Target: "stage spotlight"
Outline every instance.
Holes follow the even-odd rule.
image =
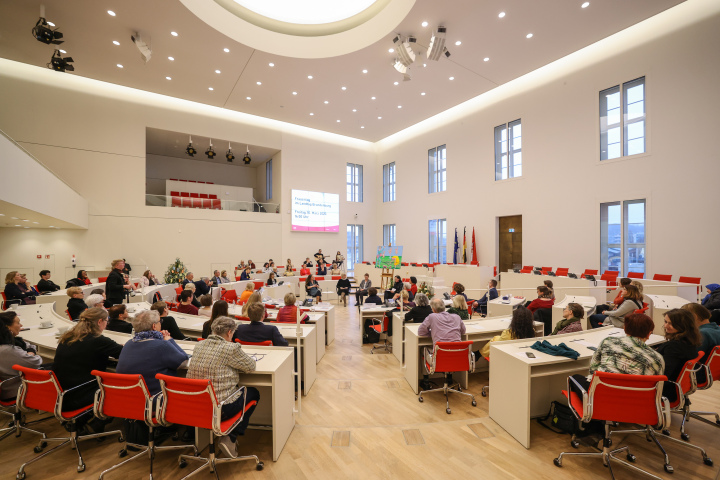
[[[245,147],[247,148],[246,153],[247,154],[243,157],[243,161],[245,165],[249,165],[251,162],[251,160],[249,152],[249,147]]]
[[[212,146],[212,142],[210,139],[210,144],[208,148],[205,152],[206,156],[210,159],[212,159],[216,156],[216,152],[213,150]]]
[[[45,44],[51,44],[58,45],[63,43],[63,41],[58,39],[63,38],[63,34],[56,29],[54,30],[50,28],[45,18],[41,16],[32,30],[33,36],[39,41]]]
[[[234,158],[235,160],[234,154],[233,154],[231,149],[231,145],[229,143],[229,148],[225,156],[227,161],[229,162],[233,162]]]
[[[62,72],[69,71],[74,71],[74,66],[69,64],[73,62],[72,57],[67,57],[63,58],[59,50],[55,50],[53,55],[51,58],[51,62],[47,64],[47,67],[56,71]]]
[[[186,152],[190,157],[194,157],[194,156],[197,152],[197,150],[193,147],[191,138],[190,136],[188,147],[186,148]]]
[[[139,51],[144,62],[147,63],[150,59],[152,55],[152,51],[147,41],[141,37],[139,33],[135,32],[131,37],[132,42],[133,42]]]
[[[398,61],[404,65],[404,66],[408,67],[414,62],[416,57],[415,53],[412,49],[410,43],[416,43],[416,38],[411,36],[406,38],[404,42],[398,34],[393,40],[396,46],[396,50],[398,55]]]
[[[428,60],[433,60],[437,61],[443,53],[449,57],[450,55],[445,47],[445,43],[446,27],[442,26],[439,26],[432,36],[431,41],[426,54]]]
[[[409,67],[403,64],[400,60],[396,59],[393,63],[393,67],[400,73],[405,75],[409,71]]]

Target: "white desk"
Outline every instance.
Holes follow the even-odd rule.
[[[542,275],[525,274],[510,272],[503,272],[500,276],[501,279],[499,289],[500,295],[521,295],[531,298],[535,298],[535,290],[538,286],[543,285],[544,280],[549,280],[553,282],[553,288],[556,298],[562,298],[567,295],[586,296],[591,296],[596,298],[597,304],[605,303],[607,295],[606,292],[606,281],[598,280],[594,282],[586,279],[581,278],[575,279],[567,277],[554,277]]]
[[[274,300],[283,301],[286,294],[295,292],[294,286],[288,282],[284,282],[283,285],[267,286],[263,287],[263,292],[262,297],[264,298],[268,297]]]
[[[396,307],[389,307],[381,306],[374,304],[369,304],[373,306],[370,308],[364,308],[365,304],[360,307],[360,317],[359,340],[359,344],[363,345],[363,340],[365,319],[372,318],[379,318],[383,317],[389,311],[394,309]]]
[[[130,296],[130,303],[136,303],[145,302],[152,303],[153,296],[157,293],[162,297],[163,301],[169,301],[174,302],[177,294],[175,289],[178,287],[178,284],[174,283],[172,284],[158,285],[143,287],[135,291],[135,296]]]
[[[415,393],[419,393],[419,380],[424,374],[424,357],[422,353],[425,347],[432,348],[432,338],[419,336],[418,331],[421,324],[417,323],[405,324],[405,377]],[[472,350],[477,350],[494,337],[509,327],[511,317],[496,317],[494,318],[465,322],[466,332],[462,337],[462,341],[473,340]],[[462,372],[453,376],[459,382],[463,388],[467,388],[468,382],[468,372]],[[476,364],[476,371],[482,371],[487,369],[487,362],[481,358]],[[534,322],[537,337],[542,337],[544,325],[540,322]]]
[[[487,302],[487,317],[505,316],[512,315],[512,312],[520,305],[526,303],[526,298],[522,296],[512,296],[507,300],[503,300],[502,296]]]
[[[36,296],[36,304],[54,304],[55,311],[62,317],[68,318],[65,312],[67,309],[67,302],[71,299],[67,295],[67,289],[61,289],[61,290],[45,295]],[[100,289],[105,290],[105,283],[97,283],[80,287],[83,291],[84,298],[86,299],[94,289]]]
[[[645,294],[643,299],[646,299],[649,306],[649,315],[653,320],[655,326],[653,333],[657,335],[664,335],[664,316],[670,309],[679,308],[688,303],[694,303],[684,298],[678,296]]]
[[[310,312],[319,312],[325,314],[326,341],[326,345],[330,345],[334,341],[335,337],[335,307],[327,302],[323,302],[317,304],[310,307]]]
[[[250,428],[254,425],[272,426],[273,460],[277,460],[295,425],[293,412],[294,404],[293,351],[286,347],[253,347],[247,346],[242,348],[249,354],[256,353],[266,356],[257,362],[256,371],[241,376],[240,384],[259,388],[261,399],[252,417]],[[17,311],[22,320],[23,325],[31,329],[20,333],[23,339],[38,346],[38,353],[45,358],[53,360],[57,344],[56,334],[59,326],[67,326],[71,328],[76,324],[55,313],[52,304],[20,306]],[[102,334],[123,345],[132,337],[128,334],[106,331]],[[177,343],[191,355],[196,342],[177,341]],[[54,326],[48,329],[39,329],[38,325],[45,320],[53,320]]]
[[[542,338],[554,345],[564,343],[579,353],[580,357],[576,361],[566,357],[552,356],[527,348],[539,339],[514,340],[503,342],[495,342],[491,345],[490,380],[490,417],[526,448],[530,448],[530,418],[546,415],[553,400],[567,403],[560,391],[567,388],[567,377],[574,374],[588,374],[590,361],[594,352],[577,341],[581,339],[597,347],[603,339],[610,335],[625,335],[622,329],[610,326],[596,329]],[[651,345],[665,341],[662,337],[652,335],[647,343]],[[530,350],[536,358],[529,358],[524,354]]]
[[[316,343],[317,345],[316,360],[318,364],[323,357],[326,350],[326,340],[322,340],[324,335],[327,339],[326,324],[326,318],[323,312],[307,312],[309,318],[308,319],[307,323],[315,325],[316,327],[318,338]],[[278,309],[267,309],[268,317],[268,321],[274,321],[277,319]],[[294,324],[284,324],[282,325],[290,326]],[[276,326],[280,327],[280,323]]]
[[[565,307],[570,303],[577,303],[581,305],[585,311],[585,315],[581,323],[583,330],[588,330],[588,317],[594,312],[597,302],[595,297],[572,295],[566,295],[561,301],[554,304],[552,308],[552,316],[553,328],[563,318],[562,313]]]

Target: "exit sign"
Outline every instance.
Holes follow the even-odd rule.
[[[512,233],[516,232],[515,231],[515,229],[513,228],[509,228],[509,232]]]

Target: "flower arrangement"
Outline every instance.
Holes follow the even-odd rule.
[[[179,258],[176,258],[175,262],[169,265],[168,269],[165,274],[165,283],[179,283],[187,277],[188,270],[180,260]]]
[[[426,282],[422,282],[419,288],[418,289],[418,293],[422,293],[426,295],[428,299],[432,299],[434,295],[434,289],[432,286],[428,286]]]

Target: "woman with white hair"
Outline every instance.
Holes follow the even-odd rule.
[[[88,308],[92,308],[97,307],[104,308],[104,302],[105,300],[102,295],[98,294],[91,294],[84,300]]]
[[[414,302],[415,306],[410,309],[410,311],[405,314],[405,321],[407,322],[422,323],[428,315],[432,314],[432,309],[429,304],[429,300],[427,296],[422,293],[418,293],[415,297]]]

